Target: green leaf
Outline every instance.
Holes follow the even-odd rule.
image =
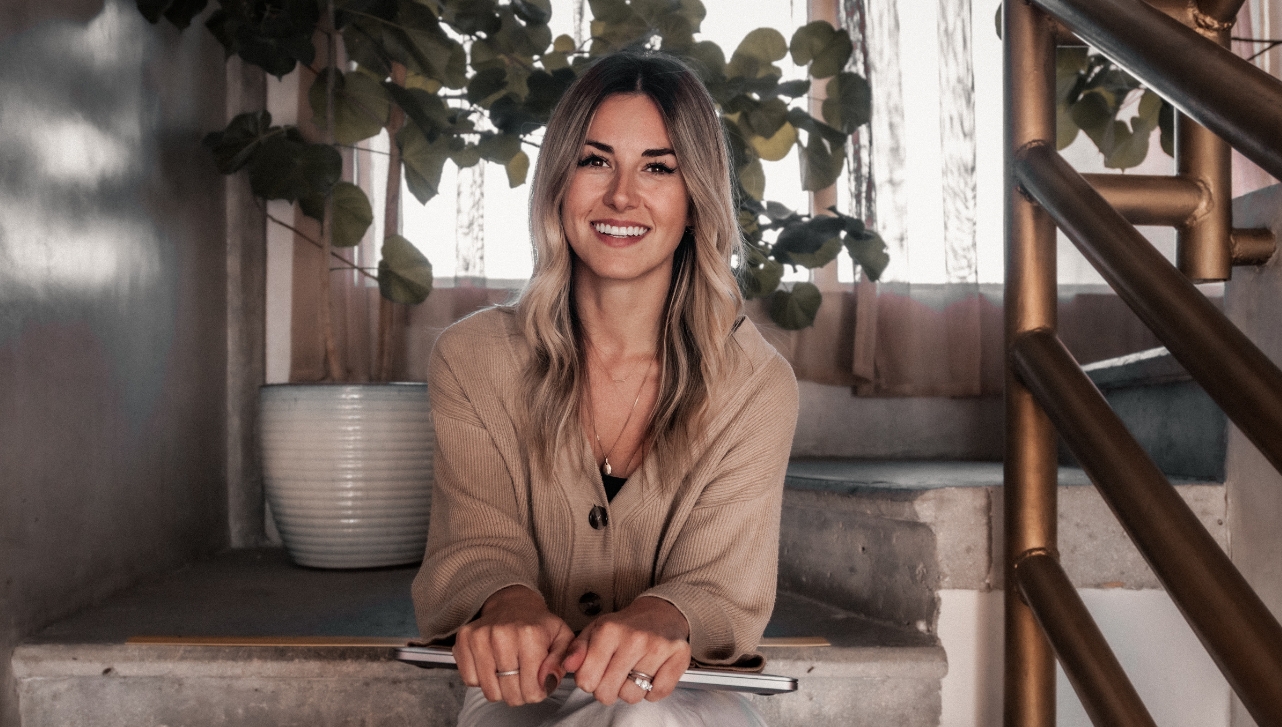
[[[478,151],[483,158],[501,164],[505,164],[521,151],[521,137],[507,134],[483,134],[478,144]]]
[[[153,24],[157,23],[162,15],[176,27],[183,30],[188,27],[195,16],[200,14],[205,8],[208,0],[137,0],[137,7],[144,17]]]
[[[770,296],[769,309],[771,318],[777,325],[786,330],[800,330],[813,324],[822,300],[822,295],[816,286],[807,282],[795,283],[791,291],[777,290]]]
[[[433,139],[439,134],[449,130],[451,126],[449,115],[450,110],[438,95],[416,88],[403,88],[388,80],[383,85],[389,95],[404,112],[411,122],[417,125],[424,136]]]
[[[279,77],[291,72],[298,63],[311,64],[315,59],[313,37],[320,15],[320,6],[316,0],[274,0],[269,8],[260,0],[220,0],[220,8],[210,15],[205,25],[224,47],[227,55],[239,55],[243,60]]]
[[[748,140],[755,152],[763,159],[770,161],[779,161],[786,157],[797,142],[797,135],[796,130],[790,123],[784,123],[771,137],[767,138],[754,135]]]
[[[760,136],[768,138],[773,136],[786,122],[789,110],[786,103],[779,98],[772,98],[760,104],[747,115],[748,123],[753,132]]]
[[[775,90],[776,94],[790,98],[797,98],[805,95],[810,91],[811,83],[809,80],[795,80],[779,83]]]
[[[816,133],[811,133],[806,144],[802,149],[801,157],[802,186],[804,191],[818,191],[834,184],[840,175],[845,159],[845,149],[843,144],[833,145]]]
[[[740,289],[746,299],[753,299],[767,296],[774,292],[778,287],[784,272],[784,266],[779,262],[762,257],[759,265],[750,265],[745,267],[740,275]]]
[[[417,126],[411,124],[403,127],[397,135],[397,140],[400,145],[407,187],[421,203],[425,204],[438,193],[444,163],[450,157],[451,151],[449,141],[450,137],[445,135],[440,136],[434,141],[429,142]]]
[[[750,32],[739,44],[725,70],[726,77],[741,77],[751,79],[762,78],[768,76],[780,77],[783,72],[772,63],[786,57],[788,50],[787,42],[777,30],[770,28],[759,28]]]
[[[789,46],[794,63],[801,66],[811,64],[810,75],[816,78],[825,78],[834,76],[844,68],[853,50],[853,46],[846,31],[836,29],[829,23],[821,20],[812,22],[798,29],[794,34]]]
[[[372,223],[373,213],[369,200],[363,191],[357,186],[348,182],[340,181],[334,185],[331,196],[333,208],[332,215],[332,229],[331,244],[337,247],[350,247],[359,243]]]
[[[390,109],[390,100],[388,92],[379,82],[365,73],[353,72],[345,74],[332,69],[334,96],[334,139],[339,144],[352,144],[377,135],[387,123]],[[313,114],[313,123],[323,131],[327,128],[327,87],[332,70],[327,68],[318,75],[309,90],[308,97]]]
[[[513,0],[512,6],[517,16],[527,23],[532,24],[547,24],[552,16],[552,8],[550,0]]]
[[[460,168],[467,168],[477,165],[481,160],[481,156],[476,144],[468,143],[465,146],[450,153],[449,158],[452,161]]]
[[[567,54],[574,52],[576,48],[574,40],[571,36],[563,34],[556,37],[553,42],[553,50],[558,53]]]
[[[497,6],[494,0],[446,0],[441,19],[462,35],[491,34],[497,32],[501,24],[497,11]]]
[[[519,151],[509,159],[505,166],[510,188],[515,188],[524,184],[529,170],[530,160],[527,154],[523,151]]]
[[[1175,155],[1174,146],[1175,124],[1175,108],[1168,102],[1163,100],[1159,115],[1160,143],[1161,147],[1165,153],[1172,157]]]
[[[485,68],[477,73],[467,83],[467,99],[471,103],[487,107],[497,96],[507,90],[507,69],[502,67]]]
[[[330,145],[306,143],[295,129],[288,129],[287,133],[266,138],[247,164],[252,193],[265,199],[284,199],[292,202],[306,197],[325,196],[341,177],[342,159],[338,151]]]
[[[831,78],[827,84],[827,97],[822,105],[822,114],[825,122],[847,134],[851,134],[860,126],[868,122],[871,111],[871,92],[867,81],[860,75],[847,72],[841,72]]]
[[[399,235],[389,235],[384,241],[381,251],[382,258],[379,263],[377,277],[381,295],[391,301],[411,305],[422,303],[431,293],[433,281],[431,264],[423,254],[407,239]]]
[[[754,159],[739,170],[739,182],[743,189],[751,198],[759,201],[763,198],[766,181],[763,166],[759,160]]]
[[[787,225],[778,236],[773,249],[773,254],[781,263],[799,265],[809,268],[821,267],[836,257],[841,248],[841,234],[844,228],[844,223],[840,218],[829,216],[816,216],[808,220]]]
[[[1080,130],[1073,118],[1068,106],[1063,105],[1057,106],[1057,118],[1056,125],[1057,137],[1056,146],[1057,150],[1062,150],[1068,147],[1077,137]]]
[[[714,42],[705,40],[695,43],[686,52],[687,59],[691,61],[696,73],[705,81],[724,78],[726,63],[724,53],[720,47]]]
[[[847,234],[845,241],[846,247],[854,262],[860,265],[871,281],[877,281],[890,262],[890,257],[884,240],[874,231],[867,230],[858,235]]]
[[[211,132],[203,138],[202,145],[211,150],[218,170],[224,174],[230,174],[241,170],[266,138],[285,133],[281,127],[271,127],[271,115],[266,111],[242,113],[233,118],[225,130],[218,132]]]

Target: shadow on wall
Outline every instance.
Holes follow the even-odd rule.
[[[0,238],[0,347],[12,342],[26,325],[86,321],[106,347],[132,423],[139,424],[154,404],[172,336],[176,280],[162,272],[173,267],[174,246],[166,244],[147,204],[149,174],[162,154],[151,132],[161,125],[156,94],[147,84],[147,59],[155,44],[150,30],[130,2],[110,1],[90,23],[48,22],[0,42]],[[6,16],[33,18],[63,13],[62,3],[4,2]],[[72,15],[88,10],[84,2],[70,2]]]

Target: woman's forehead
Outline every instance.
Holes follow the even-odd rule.
[[[585,143],[594,142],[595,147],[623,145],[631,147],[638,146],[648,149],[665,149],[671,154],[672,145],[665,121],[658,106],[650,96],[642,93],[620,93],[608,96],[596,107],[589,123]]]

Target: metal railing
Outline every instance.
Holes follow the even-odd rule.
[[[1282,83],[1226,50],[1228,31],[1242,0],[1036,0],[1006,0],[1004,10],[1007,163],[1006,410],[1005,513],[1007,544],[1005,724],[1022,727],[1052,727],[1055,723],[1054,660],[1056,656],[1096,725],[1153,725],[1152,720],[1059,564],[1056,549],[1057,430],[1093,481],[1258,725],[1282,725],[1282,627],[1125,427],[1056,335],[1055,232],[1057,225],[1273,465],[1282,471],[1282,372],[1194,287],[1192,281],[1228,279],[1232,265],[1266,262],[1277,246],[1268,230],[1234,230],[1230,224],[1229,143],[1278,178],[1282,178]],[[1097,48],[1178,107],[1175,177],[1079,175],[1055,151],[1055,44],[1084,43]],[[1133,224],[1164,224],[1177,228],[1177,270],[1136,231]]]

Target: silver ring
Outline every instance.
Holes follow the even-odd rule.
[[[519,668],[515,670],[505,671],[496,671],[496,677],[502,677],[515,676],[519,675],[520,671]]]
[[[647,693],[653,689],[653,685],[652,680],[654,679],[653,675],[646,674],[637,670],[633,670],[629,672],[628,677],[634,684]]]

